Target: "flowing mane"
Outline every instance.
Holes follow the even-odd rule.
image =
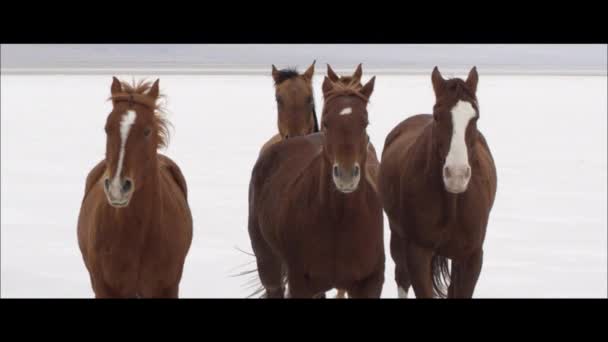
[[[109,97],[108,100],[112,100],[115,105],[118,102],[126,102],[131,101],[147,107],[154,112],[154,121],[156,125],[156,129],[158,141],[158,148],[166,148],[170,137],[169,131],[169,127],[171,124],[166,117],[167,113],[164,101],[157,101],[160,99],[166,99],[165,94],[159,94],[156,99],[151,98],[148,94],[154,83],[140,79],[137,83],[134,79],[131,84],[125,81],[121,81],[122,92]]]

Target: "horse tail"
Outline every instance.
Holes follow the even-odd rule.
[[[434,297],[445,298],[447,297],[447,289],[451,280],[451,276],[448,264],[448,259],[440,255],[437,254],[433,256],[431,264],[432,274],[433,287],[433,291]]]
[[[246,298],[267,298],[266,288],[263,285],[259,277],[257,267],[252,268],[235,274],[232,276],[250,276],[245,285],[246,288],[251,290],[251,293]],[[281,267],[281,288],[286,289],[288,282],[286,267]],[[255,257],[253,253],[246,252],[236,246],[237,250],[248,255]],[[249,263],[256,263],[255,259]]]

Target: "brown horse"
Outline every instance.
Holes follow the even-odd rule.
[[[383,215],[379,197],[366,172],[367,163],[379,163],[367,150],[369,139],[366,130],[368,123],[367,103],[374,87],[374,77],[359,90],[330,81],[326,76],[323,85],[324,102],[323,115],[323,132],[294,138],[272,146],[260,156],[252,172],[249,196],[249,233],[265,297],[282,299],[287,282],[290,297],[316,297],[333,288],[346,289],[352,297],[380,297],[384,278]]]
[[[496,195],[497,178],[494,161],[484,137],[477,128],[479,109],[476,94],[478,79],[476,68],[471,70],[466,81],[459,79],[444,80],[436,66],[432,74],[432,83],[436,98],[433,115],[423,114],[410,117],[394,128],[386,138],[380,169],[379,182],[383,205],[389,219],[391,234],[390,252],[396,265],[395,276],[399,291],[399,297],[406,297],[411,284],[417,298],[446,297],[445,286],[449,282],[447,297],[472,297],[482,266],[483,247],[489,215]],[[451,277],[447,262],[447,258],[452,260]]]
[[[362,75],[362,64],[358,65],[354,73],[350,76],[338,76],[334,71],[328,63],[327,68],[327,76],[332,82],[336,83],[340,83],[345,86],[349,86],[359,90],[364,86],[360,83]],[[346,290],[342,289],[337,290],[336,298],[342,299],[346,298]],[[375,149],[371,152],[376,156]],[[373,150],[373,146],[370,141],[370,146]]]
[[[315,62],[302,74],[300,74],[294,69],[288,69],[278,70],[272,64],[272,75],[275,85],[275,96],[277,104],[278,116],[278,129],[279,133],[275,135],[266,142],[260,150],[260,154],[270,146],[282,140],[308,134],[314,133],[319,131],[318,122],[316,114],[312,82],[314,71]]]
[[[168,297],[177,298],[183,267],[192,239],[192,218],[187,199],[186,182],[178,166],[169,158],[157,153],[157,149],[166,145],[167,125],[157,101],[159,97],[159,80],[152,85],[141,82],[137,85],[122,83],[114,78],[111,88],[112,110],[107,119],[105,127],[107,138],[105,159],[96,165],[88,175],[78,221],[78,243],[97,298],[118,297]]]

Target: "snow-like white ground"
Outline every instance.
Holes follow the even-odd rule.
[[[607,77],[486,76],[480,71],[479,97],[481,112],[479,126],[487,138],[498,167],[498,192],[488,229],[482,273],[475,293],[475,297],[607,297]],[[87,173],[104,155],[105,143],[104,124],[109,110],[110,76],[1,76],[1,297],[93,297],[76,239],[76,222]],[[195,226],[194,238],[181,285],[181,297],[244,297],[249,294],[244,277],[230,277],[235,273],[253,267],[252,258],[234,249],[251,250],[246,227],[248,182],[259,148],[276,130],[276,112],[271,76],[234,76],[161,76],[161,88],[168,96],[169,117],[175,128],[166,153],[179,164],[187,179]],[[431,111],[434,100],[429,76],[382,76],[378,78],[370,107],[370,135],[380,154],[386,135],[394,125],[410,115]],[[387,249],[386,279],[382,297],[395,298],[397,293],[393,277],[393,264]],[[318,112],[323,104],[320,92],[322,77],[314,76]],[[389,233],[385,225],[387,246]]]

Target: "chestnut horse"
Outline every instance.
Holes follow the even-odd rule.
[[[270,146],[280,141],[293,137],[314,133],[319,131],[318,122],[316,114],[312,81],[315,63],[314,60],[312,64],[303,74],[299,74],[296,69],[288,69],[278,70],[272,64],[272,75],[275,86],[275,96],[277,104],[278,116],[278,133],[268,140],[260,150],[260,154]]]
[[[332,82],[336,83],[340,83],[346,86],[351,86],[356,89],[360,89],[363,86],[360,81],[362,76],[362,64],[358,65],[354,73],[350,76],[340,76],[336,74],[329,64],[327,66],[327,76]],[[346,298],[346,290],[342,289],[337,289],[337,293],[335,298],[343,299]],[[375,149],[371,152],[376,156]],[[370,146],[373,150],[373,146],[370,141]],[[377,165],[375,167],[377,170]]]
[[[389,219],[391,234],[390,251],[396,266],[395,275],[400,297],[406,297],[411,284],[417,298],[446,297],[445,288],[449,281],[447,297],[472,297],[482,266],[483,247],[489,215],[495,198],[497,183],[496,169],[492,155],[484,137],[477,127],[479,108],[476,95],[478,76],[476,68],[471,70],[466,81],[459,79],[444,80],[436,66],[431,76],[436,101],[432,115],[422,114],[410,117],[395,127],[386,138],[380,169],[379,184],[383,205]],[[452,259],[451,276],[447,262],[447,258]]]
[[[326,76],[324,84],[323,132],[294,138],[272,146],[260,156],[253,169],[250,185],[248,229],[257,264],[257,271],[267,298],[283,298],[287,283],[290,297],[316,297],[333,288],[346,289],[350,296],[378,298],[382,290],[385,262],[383,232],[383,215],[379,196],[366,175],[367,163],[377,163],[375,156],[368,154],[369,137],[366,131],[368,123],[367,103],[373,90],[375,77],[359,90],[332,82]]]
[[[111,88],[112,110],[107,119],[105,127],[107,143],[105,159],[97,164],[87,176],[84,196],[78,220],[78,242],[92,285],[96,298],[119,297],[166,297],[177,298],[184,264],[192,239],[192,218],[187,199],[186,182],[178,166],[170,158],[157,153],[157,149],[166,145],[167,125],[157,101],[159,97],[159,80],[152,85],[141,82],[137,85],[122,83],[114,78]]]

